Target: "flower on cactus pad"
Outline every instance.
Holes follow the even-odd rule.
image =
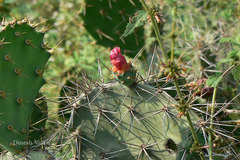
[[[127,63],[126,59],[121,53],[120,47],[116,47],[112,49],[110,53],[110,58],[112,65],[113,65],[112,70],[114,73],[116,72],[120,73],[118,74],[124,73],[129,70],[130,66],[130,65],[131,64]]]

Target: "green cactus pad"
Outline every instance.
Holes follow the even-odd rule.
[[[15,21],[7,23],[5,28],[0,33],[0,105],[1,103],[0,110],[0,144],[6,149],[14,154],[23,152],[27,148],[30,120],[32,112],[35,106],[34,100],[40,89],[45,82],[43,78],[43,71],[47,61],[51,55],[50,53],[46,51],[43,43],[44,33],[37,32],[34,27],[30,27],[28,20],[19,21],[13,20]]]
[[[185,145],[187,145],[190,132],[188,124],[183,116],[181,119],[177,118],[177,109],[171,105],[178,103],[166,93],[158,90],[146,84],[138,84],[128,87],[118,83],[116,84],[109,84],[93,89],[89,95],[85,95],[86,99],[83,98],[79,103],[79,107],[76,111],[70,124],[71,128],[78,130],[81,141],[81,145],[82,157],[86,157],[92,159],[108,158],[121,159],[124,157],[126,159],[166,159],[170,160],[177,159],[184,151]]]
[[[134,57],[137,52],[144,44],[144,30],[139,30],[130,35],[124,39],[120,39],[121,35],[125,32],[126,26],[129,21],[130,16],[134,15],[135,11],[142,9],[141,3],[137,0],[114,0],[116,1],[108,0],[85,0],[86,8],[82,15],[85,24],[84,25],[88,32],[93,36],[97,43],[106,47],[112,48],[114,46],[118,46],[125,49],[124,52],[126,51],[130,54],[127,56]]]

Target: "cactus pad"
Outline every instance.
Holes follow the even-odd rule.
[[[82,157],[90,159],[110,158],[121,159],[147,159],[166,159],[170,160],[180,156],[181,152],[185,146],[189,137],[188,125],[185,118],[177,119],[177,109],[170,105],[178,103],[166,93],[158,90],[146,84],[136,84],[130,87],[128,87],[117,83],[115,84],[106,84],[101,87],[94,88],[91,93],[81,100],[70,124],[73,129],[76,129],[80,138]]]
[[[4,148],[13,153],[23,153],[28,145],[30,118],[35,105],[34,100],[40,89],[45,82],[43,78],[43,71],[48,60],[51,55],[50,53],[46,51],[43,40],[44,36],[44,32],[37,32],[34,27],[28,20],[18,21],[14,20],[11,22],[6,22],[5,26],[0,33],[0,105],[1,103],[0,110],[0,143]]]

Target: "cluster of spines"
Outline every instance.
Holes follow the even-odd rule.
[[[9,21],[10,20],[5,20],[4,16],[1,22],[2,29],[0,30],[3,31],[9,26],[12,28],[14,28],[14,25],[18,24],[19,25],[26,23],[31,27],[34,29],[36,29],[38,27],[42,26],[43,22],[37,23],[35,21],[33,22],[32,23],[28,17],[25,17],[25,18],[21,20],[17,20],[17,19],[13,17],[13,19]],[[42,33],[46,33],[51,27],[47,26],[44,26],[42,27],[38,30],[37,31]],[[17,32],[15,32],[16,37],[17,36],[21,36],[21,33]]]

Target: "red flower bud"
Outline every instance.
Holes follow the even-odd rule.
[[[111,60],[116,59],[120,54],[121,56],[121,52],[120,47],[115,47],[115,48],[111,50],[110,55],[110,60],[113,61]]]
[[[130,64],[128,64],[125,58],[121,53],[120,47],[115,47],[115,48],[111,50],[110,55],[110,59],[113,66],[112,71],[114,72],[118,72],[119,74],[124,73],[129,70],[130,66]]]

